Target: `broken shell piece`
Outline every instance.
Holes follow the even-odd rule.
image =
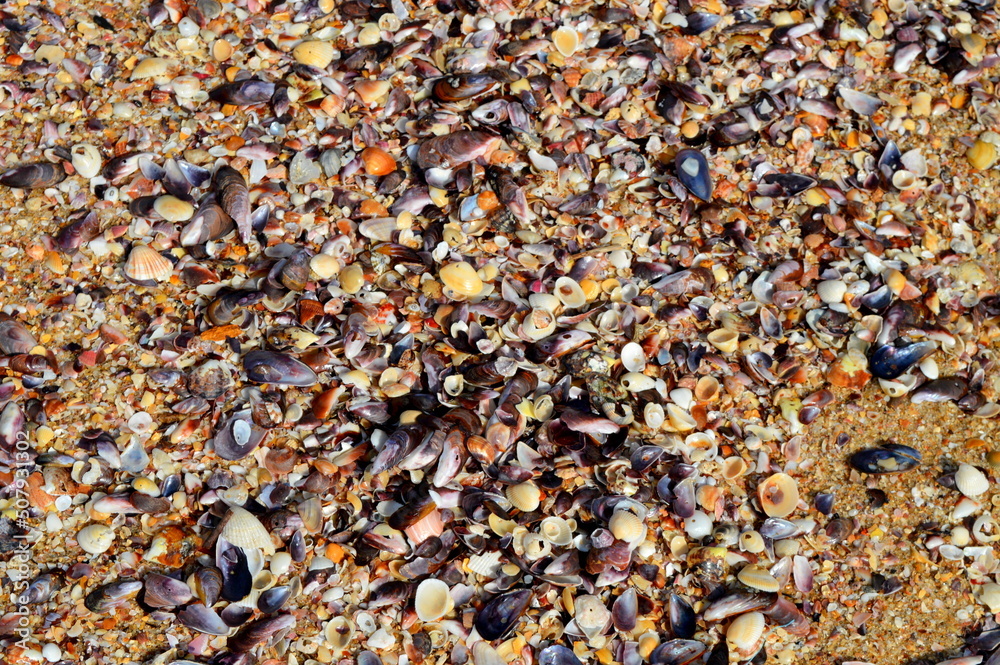
[[[604,632],[611,620],[611,613],[597,596],[585,595],[577,598],[574,603],[575,612],[574,618],[578,628],[591,640]]]
[[[539,527],[539,534],[556,547],[564,547],[569,545],[573,539],[573,530],[569,522],[564,518],[555,516],[551,516],[542,520]]]

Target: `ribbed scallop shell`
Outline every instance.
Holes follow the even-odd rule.
[[[131,280],[142,285],[150,285],[154,283],[168,281],[173,271],[173,264],[165,257],[148,246],[143,244],[138,244],[133,246],[124,266],[124,273]]]
[[[556,279],[554,292],[564,306],[568,308],[576,308],[584,306],[587,301],[585,292],[577,281],[567,276],[563,276]]]
[[[509,486],[506,491],[506,497],[515,508],[523,512],[532,512],[538,509],[542,496],[541,490],[531,481]]]
[[[320,69],[324,69],[332,62],[334,55],[334,49],[332,44],[326,41],[312,40],[301,42],[293,49],[292,54],[295,59],[298,63],[313,67]]]
[[[779,582],[768,570],[756,565],[748,565],[739,571],[737,576],[740,582],[752,588],[769,593],[777,592],[780,588]]]
[[[642,520],[635,514],[628,510],[620,510],[616,510],[609,521],[609,529],[616,539],[629,543],[633,543],[645,537],[646,528]]]
[[[989,488],[989,481],[984,473],[974,466],[963,463],[959,467],[955,475],[955,480],[956,488],[964,495],[968,497],[975,497],[986,492]]]
[[[230,514],[222,530],[220,536],[230,543],[245,550],[263,550],[266,554],[273,555],[275,551],[270,535],[262,523],[251,512],[239,507],[232,507]]]
[[[443,581],[436,579],[425,579],[418,586],[416,591],[414,605],[418,618],[424,622],[437,621],[450,612],[454,605],[448,585]]]
[[[501,553],[499,550],[490,552],[470,557],[467,565],[469,570],[477,574],[487,578],[495,578],[499,572]]]
[[[765,627],[765,616],[759,612],[750,612],[738,616],[727,629],[727,639],[741,657],[749,657],[759,650]]]
[[[569,545],[573,539],[573,531],[568,521],[562,517],[552,516],[542,520],[539,527],[539,534],[556,547],[564,547]]]
[[[778,473],[769,477],[758,486],[758,495],[762,508],[769,517],[786,517],[794,511],[798,502],[799,495],[796,481],[785,473]]]

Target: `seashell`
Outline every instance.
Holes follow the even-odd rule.
[[[619,509],[614,513],[609,521],[609,529],[616,539],[632,544],[635,544],[646,538],[646,528],[642,519],[628,509]]]
[[[920,453],[911,447],[900,444],[888,443],[876,448],[864,449],[853,454],[850,459],[850,465],[860,472],[875,474],[883,474],[904,472],[914,468],[920,464],[922,458]]]
[[[439,276],[443,284],[454,293],[460,296],[471,297],[479,294],[483,288],[483,282],[471,264],[461,261],[447,264],[440,269]]]
[[[623,632],[630,632],[636,628],[638,616],[638,595],[634,588],[629,587],[614,602],[612,606],[612,621],[616,629]]]
[[[96,147],[88,144],[77,144],[70,150],[71,156],[71,162],[77,175],[89,180],[97,176],[100,172],[102,164],[101,154]]]
[[[704,201],[708,201],[712,198],[713,185],[710,174],[707,160],[700,150],[690,148],[679,150],[674,161],[678,179],[681,183],[690,193]]]
[[[209,92],[209,98],[216,103],[240,106],[249,106],[267,103],[276,92],[276,84],[253,78],[250,78],[222,85]]]
[[[28,354],[39,343],[23,324],[10,320],[1,320],[0,325],[0,352],[7,355]],[[8,402],[7,407],[16,409],[15,402]]]
[[[167,72],[174,63],[168,59],[156,57],[143,59],[135,66],[130,75],[130,80],[154,79],[158,83],[166,83],[169,79]]]
[[[91,612],[102,613],[121,605],[137,595],[142,588],[142,583],[135,580],[125,579],[103,585],[96,588],[86,595],[84,599],[84,604]]]
[[[97,555],[104,553],[111,547],[115,539],[115,531],[111,528],[105,525],[99,524],[92,524],[81,529],[77,534],[77,541],[82,550],[90,554]]]
[[[481,576],[492,579],[498,575],[501,567],[500,561],[502,554],[499,550],[490,552],[470,557],[467,566],[470,571]]]
[[[42,163],[26,164],[11,169],[0,175],[0,184],[11,188],[28,189],[46,188],[56,185],[67,177],[62,165],[44,162]]]
[[[285,354],[268,351],[258,350],[247,353],[242,360],[248,379],[253,382],[306,387],[314,385],[318,382],[318,377],[306,364]]]
[[[275,549],[270,534],[258,518],[245,509],[233,506],[221,530],[220,537],[235,546],[245,550],[262,550],[265,554],[274,555]]]
[[[132,249],[124,265],[123,272],[129,280],[141,286],[152,286],[159,282],[168,281],[173,272],[173,265],[168,259],[145,244],[136,244]]]
[[[576,30],[567,26],[562,26],[553,31],[551,38],[556,50],[565,57],[570,57],[575,53],[580,44],[580,37]]]
[[[663,425],[666,418],[665,412],[662,405],[653,402],[649,402],[644,406],[643,413],[643,420],[647,427],[653,430],[659,430]]]
[[[438,100],[446,102],[455,102],[473,98],[495,89],[499,83],[491,74],[479,73],[465,73],[443,78],[437,81],[433,87],[433,94]]]
[[[524,536],[522,541],[523,557],[529,561],[535,561],[549,555],[552,550],[552,546],[550,542],[538,534],[529,533]]]
[[[976,467],[962,462],[955,474],[955,487],[964,495],[971,498],[976,497],[986,492],[989,488],[989,481],[986,475]]]
[[[498,640],[507,634],[527,608],[532,598],[532,592],[527,589],[521,589],[508,592],[494,598],[484,605],[477,615],[474,624],[477,631],[484,640],[491,641]]]
[[[500,137],[481,131],[463,130],[425,140],[420,144],[415,157],[418,166],[426,171],[433,168],[450,169],[481,158],[488,158],[498,149],[502,142]]]
[[[675,404],[667,404],[666,408],[668,423],[673,430],[679,432],[687,432],[695,429],[697,423],[693,417],[688,413]]]
[[[194,207],[188,202],[171,195],[165,195],[156,198],[153,204],[153,208],[165,221],[176,222],[186,221],[190,219],[194,213]]]
[[[641,346],[634,342],[630,342],[623,346],[620,352],[620,356],[623,367],[629,372],[637,372],[641,373],[646,367],[647,361],[646,356]]]
[[[656,379],[638,372],[629,372],[622,376],[620,382],[623,388],[631,392],[640,392],[654,389],[656,385]]]
[[[355,630],[355,626],[350,620],[343,616],[338,616],[329,620],[324,627],[324,637],[334,651],[342,651],[350,645]]]
[[[246,181],[240,172],[227,165],[216,170],[214,177],[214,184],[218,201],[224,211],[236,224],[242,242],[247,243],[251,237],[252,231],[249,196]]]
[[[583,665],[572,649],[558,644],[553,644],[542,649],[538,657],[538,665]],[[476,665],[480,665],[477,661]]]
[[[188,585],[198,599],[205,605],[209,607],[213,606],[219,599],[221,594],[223,582],[223,577],[221,571],[214,567],[198,569],[188,580]]]
[[[228,641],[227,646],[230,650],[238,654],[245,653],[295,626],[295,616],[287,613],[256,620],[245,627],[235,636]]]
[[[257,601],[257,606],[260,611],[266,614],[271,614],[280,610],[293,595],[293,590],[292,586],[287,585],[271,587],[263,591]]]
[[[551,516],[543,519],[539,526],[539,534],[556,547],[567,547],[572,543],[574,535],[573,532],[573,527],[569,521],[561,517],[555,516]]]
[[[537,510],[540,504],[542,497],[542,491],[535,483],[529,481],[509,486],[505,493],[507,498],[516,509],[522,512],[528,513]]]
[[[222,620],[214,610],[198,602],[187,606],[181,611],[177,613],[177,619],[179,623],[193,630],[210,635],[229,635],[232,629]]]
[[[741,532],[739,539],[740,549],[747,552],[754,554],[762,552],[765,548],[765,544],[763,538],[760,533],[754,530]]]
[[[771,517],[784,517],[792,513],[796,508],[799,498],[797,483],[791,476],[783,473],[778,473],[769,477],[758,486],[758,497],[765,513]]]
[[[576,598],[574,602],[574,620],[579,628],[590,641],[603,633],[611,622],[612,614],[598,597],[593,595],[584,595]]]
[[[687,639],[692,638],[697,630],[697,615],[689,602],[682,597],[675,593],[671,593],[668,610],[670,627],[675,638]]]
[[[389,153],[382,149],[377,147],[368,147],[362,151],[360,157],[365,169],[366,173],[373,176],[384,176],[396,170],[397,166],[395,159]]]
[[[391,85],[388,81],[364,79],[360,79],[354,85],[354,90],[363,103],[370,106],[374,104],[386,96],[391,91]]]
[[[415,610],[419,619],[424,622],[432,622],[441,619],[453,609],[454,602],[447,584],[441,580],[432,578],[423,580],[417,587],[414,602]]]
[[[747,472],[748,468],[747,462],[740,457],[731,457],[723,460],[722,465],[722,476],[727,480],[734,480],[740,477]]]
[[[726,639],[742,660],[748,659],[758,652],[763,644],[765,624],[765,615],[756,611],[740,615],[732,622],[727,630]]]
[[[190,587],[182,581],[155,573],[147,576],[144,580],[143,602],[149,606],[158,608],[179,606],[187,603],[194,597]]]
[[[587,302],[587,298],[585,292],[577,281],[567,276],[557,278],[554,287],[554,292],[564,307],[572,309],[584,306]]]
[[[536,307],[529,311],[522,322],[521,327],[525,335],[532,340],[539,340],[550,335],[555,331],[556,325],[556,318],[553,313],[549,310]]]
[[[707,336],[708,341],[720,351],[727,354],[734,353],[739,347],[739,333],[726,329],[718,329],[709,333]]]
[[[766,569],[757,565],[748,565],[741,569],[737,575],[739,581],[751,588],[770,593],[776,592],[780,589],[780,585],[777,579]]]
[[[332,44],[327,41],[315,40],[309,40],[299,43],[292,51],[293,57],[298,63],[319,69],[326,69],[332,61],[335,54],[335,50]]]

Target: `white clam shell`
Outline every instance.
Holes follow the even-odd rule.
[[[245,550],[260,550],[269,555],[273,555],[275,551],[271,537],[269,533],[261,522],[250,512],[239,507],[232,507],[230,514],[224,525],[220,536],[228,542]]]
[[[450,612],[454,605],[448,585],[443,581],[436,579],[425,579],[418,585],[415,596],[415,608],[418,618],[424,622],[431,622],[439,620]]]
[[[646,534],[646,528],[642,519],[632,512],[628,510],[619,509],[615,511],[608,523],[609,529],[616,539],[632,544],[639,542],[645,538]]]
[[[587,301],[585,292],[577,281],[567,276],[563,276],[556,279],[554,293],[565,308],[576,308],[584,306]]]
[[[639,372],[629,372],[621,377],[621,385],[627,390],[631,392],[641,392],[655,388],[656,383],[655,379]]]
[[[730,643],[741,656],[753,655],[758,650],[765,628],[765,616],[759,612],[750,612],[739,616],[730,624],[726,634],[727,639]]]
[[[87,553],[97,555],[106,552],[111,546],[115,539],[115,533],[113,529],[105,525],[99,524],[93,524],[85,527],[78,532],[77,537],[77,541],[81,548]]]
[[[623,367],[629,372],[642,372],[646,367],[647,359],[641,345],[634,342],[630,342],[623,346],[620,355]]]
[[[963,463],[959,467],[955,475],[955,481],[957,489],[964,495],[968,497],[976,497],[986,492],[989,488],[989,481],[984,473],[974,466]]]
[[[539,526],[539,534],[554,546],[559,547],[567,547],[573,540],[573,529],[569,521],[561,517],[555,516],[550,516],[542,520]]]
[[[97,176],[100,171],[102,164],[101,154],[95,146],[87,144],[76,144],[71,150],[71,162],[77,174],[86,179],[91,179]]]

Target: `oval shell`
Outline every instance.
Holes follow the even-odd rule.
[[[102,162],[100,153],[95,146],[87,144],[76,144],[71,150],[71,162],[77,174],[86,179],[91,179],[97,176],[101,169]]]
[[[330,42],[317,40],[308,40],[299,44],[293,49],[292,54],[294,58],[298,63],[320,69],[325,69],[332,61],[334,57],[335,51],[333,46]]]
[[[624,368],[629,372],[642,372],[646,368],[647,360],[641,345],[634,342],[630,342],[622,347],[620,354],[621,361]]]
[[[564,25],[552,32],[552,39],[557,51],[565,57],[569,57],[575,53],[579,46],[580,41],[579,34],[573,29]]]
[[[177,222],[186,221],[190,219],[194,213],[194,208],[192,204],[188,202],[171,195],[165,195],[157,198],[153,205],[154,210],[166,221]]]
[[[762,508],[769,517],[785,517],[791,514],[795,509],[799,499],[799,494],[796,481],[789,475],[782,473],[778,473],[769,477],[758,486],[758,495]]]
[[[507,498],[515,508],[525,513],[532,512],[538,509],[541,501],[542,495],[540,488],[531,481],[509,486],[506,491]]]
[[[763,637],[765,625],[765,616],[760,612],[751,612],[738,616],[730,625],[726,634],[727,639],[740,656],[744,658],[751,656],[758,651]]]
[[[629,543],[634,543],[645,538],[646,530],[643,520],[629,510],[617,510],[612,516],[609,522],[609,529],[616,539]]]
[[[327,641],[335,651],[340,651],[346,648],[350,644],[354,631],[354,625],[346,618],[342,616],[337,616],[329,620],[324,629],[324,635]]]
[[[655,379],[639,372],[629,372],[622,376],[621,382],[622,387],[631,392],[641,392],[655,388],[656,383]]]
[[[539,534],[553,545],[557,547],[564,547],[569,545],[573,540],[573,530],[570,524],[566,519],[556,516],[550,516],[542,520],[539,526]]]
[[[165,257],[147,245],[138,244],[133,247],[125,263],[124,270],[126,277],[142,285],[150,285],[154,283],[168,281],[173,271],[173,264]]]
[[[418,585],[415,596],[415,608],[418,618],[424,622],[437,621],[450,612],[454,604],[448,585],[443,581],[436,579],[425,579]]]
[[[740,582],[752,588],[769,593],[777,592],[780,588],[778,580],[767,570],[761,566],[753,565],[749,565],[741,569],[737,575]]]
[[[989,489],[989,481],[984,473],[974,466],[962,463],[955,474],[955,480],[956,488],[964,495],[968,497],[975,497],[981,495]]]
[[[584,306],[587,302],[587,298],[583,289],[577,281],[567,276],[563,276],[558,278],[555,283],[555,288],[554,293],[565,308],[576,308]]]
[[[731,457],[723,460],[722,465],[722,477],[728,480],[734,480],[744,474],[749,469],[746,461],[739,457]]]
[[[750,530],[740,534],[739,540],[740,550],[754,554],[762,552],[765,548],[765,544],[762,536],[755,530]]]
[[[440,270],[440,278],[443,284],[456,294],[462,296],[469,297],[477,295],[483,289],[483,282],[471,264],[464,262],[455,262],[443,266]]]
[[[354,90],[365,105],[372,105],[388,94],[391,88],[391,84],[387,81],[364,79],[355,83]]]
[[[377,147],[368,147],[363,150],[360,156],[366,172],[368,175],[377,176],[383,176],[395,171],[397,166],[395,159],[389,153],[382,149]]]
[[[271,555],[275,553],[270,534],[258,518],[248,511],[234,505],[220,535],[231,544],[246,550],[263,550],[266,554]]]
[[[105,525],[99,524],[92,524],[81,529],[77,535],[77,541],[81,548],[87,553],[96,555],[104,553],[110,548],[114,541],[115,537],[115,533],[113,529]]]

